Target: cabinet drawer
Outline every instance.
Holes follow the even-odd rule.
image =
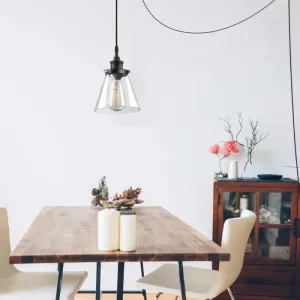
[[[241,295],[266,296],[286,297],[290,297],[294,296],[294,286],[296,278],[296,272],[281,272],[277,271],[257,270],[243,270],[237,280],[232,287],[233,294]]]
[[[260,285],[258,286],[267,285],[272,285],[281,286],[294,285],[295,283],[296,277],[296,273],[294,272],[285,272],[258,270],[243,270],[235,283],[238,284],[245,284],[251,286],[255,285],[253,286]]]
[[[294,294],[294,287],[290,285],[290,286],[265,285],[244,284],[234,284],[231,288],[233,295],[249,295],[266,296],[287,297],[292,297]]]

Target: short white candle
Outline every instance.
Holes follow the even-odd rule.
[[[120,213],[114,209],[104,209],[98,212],[98,246],[99,250],[106,251],[114,251],[119,249],[119,238],[120,234],[119,230],[120,224]]]
[[[136,249],[136,217],[135,212],[131,211],[127,211],[125,212],[121,212],[120,217],[120,250],[123,251],[135,251]]]

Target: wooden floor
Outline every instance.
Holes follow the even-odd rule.
[[[144,300],[143,295],[125,294],[123,297],[124,300]],[[95,299],[95,295],[91,294],[80,294],[75,297],[76,300],[93,300]],[[105,294],[104,296],[103,294],[101,300],[116,300],[116,295],[112,294]],[[175,296],[167,295],[161,295],[159,298],[159,300],[175,300],[176,297]],[[155,298],[155,294],[147,294],[147,299],[150,300],[154,300]]]

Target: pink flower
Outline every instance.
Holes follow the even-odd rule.
[[[224,155],[224,157],[226,157],[230,156],[230,151],[225,150]]]
[[[231,152],[233,153],[237,153],[239,152],[239,148],[238,150],[236,142],[232,141],[228,141],[224,143],[224,146],[225,152],[227,151],[231,153]]]
[[[218,154],[219,150],[219,148],[220,148],[218,144],[214,144],[214,145],[210,147],[209,152],[212,154]]]

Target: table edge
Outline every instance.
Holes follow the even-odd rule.
[[[73,263],[96,262],[138,262],[142,261],[147,262],[180,261],[209,261],[213,262],[230,261],[230,253],[212,254],[194,254],[196,253],[188,254],[140,254],[134,255],[134,253],[119,253],[113,257],[106,254],[86,255],[65,255],[55,256],[57,255],[18,256],[10,255],[9,260],[9,264],[33,264],[40,263],[38,264],[47,263]]]

